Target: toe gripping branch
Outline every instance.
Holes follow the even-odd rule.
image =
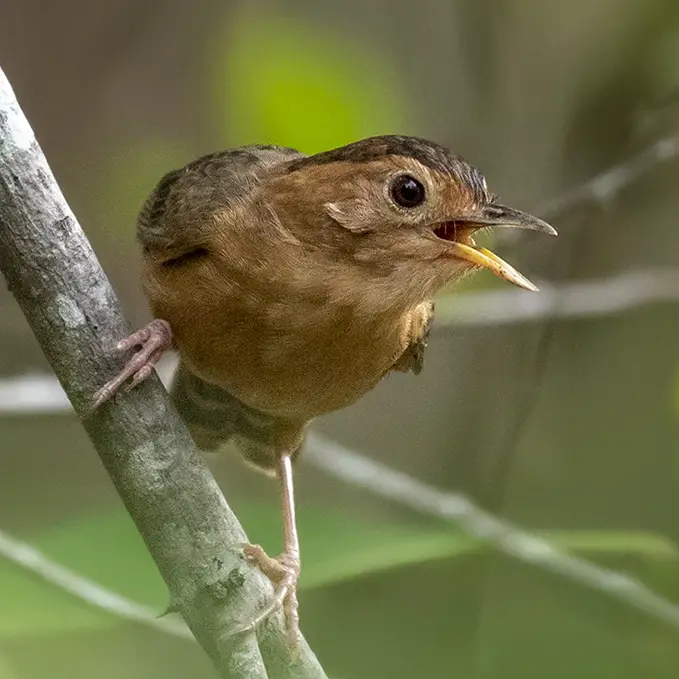
[[[117,351],[122,352],[135,348],[139,349],[126,364],[119,374],[98,390],[93,396],[92,410],[95,410],[105,403],[124,387],[124,391],[129,391],[145,380],[152,374],[154,367],[165,351],[171,347],[173,342],[172,332],[169,324],[161,319],[154,319],[150,323],[119,342],[116,347]]]

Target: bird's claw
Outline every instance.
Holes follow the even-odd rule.
[[[154,367],[165,351],[172,346],[172,332],[168,323],[161,319],[155,319],[145,326],[119,342],[115,348],[119,351],[125,351],[136,347],[140,348],[127,363],[119,374],[102,387],[93,395],[92,410],[96,410],[118,392],[128,380],[130,380],[124,390],[129,391],[148,378],[153,372]]]
[[[284,552],[276,558],[268,556],[260,545],[244,545],[243,551],[247,560],[257,565],[260,569],[274,585],[274,596],[270,604],[246,625],[236,630],[235,634],[253,631],[282,606],[284,614],[289,643],[293,647],[298,646],[300,638],[298,604],[296,591],[300,570],[300,561],[299,554]]]

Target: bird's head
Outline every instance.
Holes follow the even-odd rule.
[[[296,239],[317,250],[326,250],[329,256],[369,274],[379,281],[389,280],[417,291],[424,296],[434,294],[439,288],[473,270],[484,268],[521,287],[531,290],[538,289],[521,274],[491,251],[474,243],[474,233],[490,227],[518,228],[557,234],[549,224],[521,211],[499,204],[479,171],[440,145],[414,137],[383,136],[370,138],[330,151],[289,162],[273,181],[273,208],[280,213],[287,213],[286,224]]]

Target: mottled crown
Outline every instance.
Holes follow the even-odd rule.
[[[479,203],[490,203],[493,197],[488,191],[485,177],[464,159],[452,153],[442,145],[421,138],[409,136],[387,135],[368,138],[331,150],[293,161],[287,166],[290,172],[314,165],[338,162],[353,162],[358,163],[367,162],[390,156],[411,157],[432,170],[452,175],[461,184],[468,188]]]

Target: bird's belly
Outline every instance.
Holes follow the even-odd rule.
[[[306,419],[350,405],[377,384],[393,365],[403,349],[400,332],[375,333],[366,328],[334,326],[327,333],[312,324],[295,332],[277,332],[260,324],[255,333],[252,323],[246,332],[240,323],[230,332],[218,333],[224,340],[210,350],[205,341],[178,341],[180,352],[187,365],[200,377],[222,387],[251,407],[283,417]]]

